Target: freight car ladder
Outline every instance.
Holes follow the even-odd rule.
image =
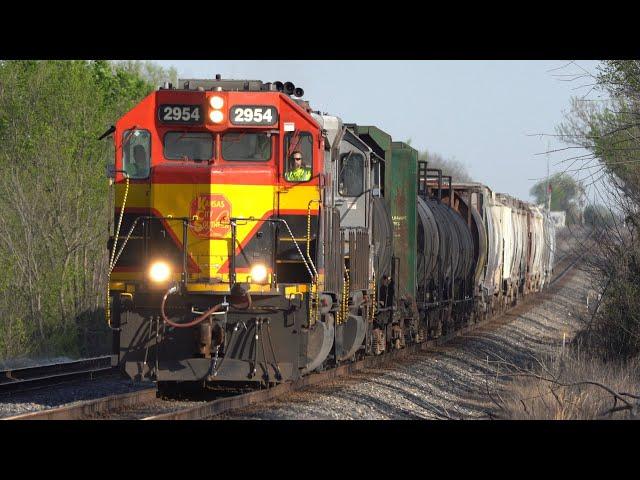
[[[418,195],[426,199],[427,193],[427,174],[428,176],[427,169],[427,161],[418,161]]]
[[[428,168],[428,161],[418,161],[417,190],[418,195],[424,199],[428,199],[430,194],[429,189],[429,179],[437,180],[438,201],[442,199],[442,181],[443,177],[441,169],[432,168]],[[449,190],[451,190],[451,177],[449,181],[450,186]]]

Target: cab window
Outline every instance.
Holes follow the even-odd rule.
[[[287,181],[296,182],[309,181],[313,176],[313,138],[310,132],[301,132],[298,131],[286,133],[284,149],[285,154],[284,165],[284,177]],[[301,161],[296,163],[295,157],[301,157]]]
[[[364,155],[354,152],[350,152],[340,156],[339,191],[340,195],[344,197],[356,197],[361,195],[364,190]]]
[[[123,169],[129,178],[137,179],[148,178],[150,171],[150,162],[151,136],[148,130],[126,130],[123,135],[122,149],[123,153]]]
[[[222,136],[222,159],[229,161],[246,161],[261,162],[268,161],[271,157],[271,135],[267,133],[250,133],[239,132],[235,133],[227,133]]]
[[[212,159],[214,148],[214,140],[212,134],[203,132],[173,131],[165,133],[164,140],[164,157],[169,160],[183,160],[204,161]]]

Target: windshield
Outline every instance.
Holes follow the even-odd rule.
[[[237,133],[227,133],[222,136],[222,159],[229,161],[268,161],[271,157],[271,135],[267,133],[248,133],[241,132]]]
[[[212,134],[208,133],[192,132],[167,132],[164,137],[164,158],[171,160],[197,160],[195,161],[209,160],[212,158],[214,149],[214,140]]]

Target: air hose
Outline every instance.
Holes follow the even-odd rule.
[[[178,328],[186,328],[194,326],[200,323],[206,319],[211,315],[228,306],[229,304],[225,302],[218,304],[206,311],[193,320],[187,323],[178,323],[174,322],[167,317],[165,313],[165,305],[168,297],[173,294],[178,292],[178,286],[173,286],[164,294],[161,305],[161,314],[164,321],[171,326]]]

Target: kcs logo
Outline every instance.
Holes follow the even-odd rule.
[[[221,238],[230,232],[231,204],[225,196],[220,194],[201,194],[192,200],[191,205],[190,214],[191,218],[197,218],[190,223],[190,227],[194,234],[202,238]]]

